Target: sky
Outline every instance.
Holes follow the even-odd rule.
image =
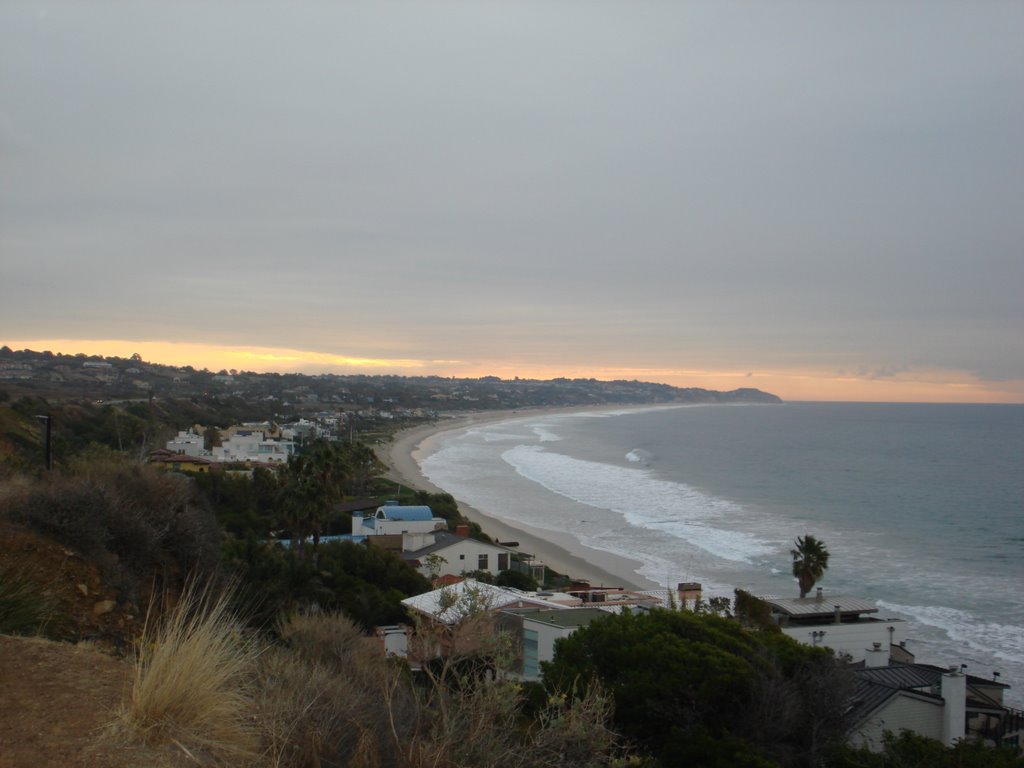
[[[719,389],[754,386],[789,399],[1024,403],[1024,2],[877,2],[535,2],[35,2],[8,0],[0,5],[0,345],[58,352],[115,355],[218,370],[622,378]]]

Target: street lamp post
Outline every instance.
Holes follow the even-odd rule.
[[[47,471],[52,470],[52,419],[50,415],[37,415],[34,417],[45,422],[45,467]]]

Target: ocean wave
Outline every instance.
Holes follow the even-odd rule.
[[[632,462],[647,466],[653,458],[653,454],[643,449],[637,449],[630,450],[625,456],[626,460]]]
[[[969,612],[950,607],[905,605],[879,600],[877,604],[881,607],[903,614],[922,624],[942,630],[952,640],[993,657],[1017,664],[1024,664],[1024,627],[986,621]]]
[[[585,411],[563,414],[562,417],[567,418],[609,418],[613,417],[685,408],[700,407],[705,404],[674,404],[670,405],[657,405],[625,408],[612,410],[589,411]]]
[[[541,442],[553,442],[560,441],[564,438],[550,430],[550,424],[537,424],[532,427],[534,433]]]
[[[717,526],[716,523],[735,524],[745,510],[732,502],[705,494],[683,484],[659,479],[646,469],[623,467],[577,459],[535,446],[521,445],[503,452],[502,457],[521,476],[573,501],[619,514],[632,526],[658,532],[665,536],[680,540],[726,560],[750,563],[775,551],[775,547],[747,532]]]

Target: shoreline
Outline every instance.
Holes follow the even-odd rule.
[[[571,578],[586,580],[593,586],[621,587],[634,590],[660,589],[664,587],[635,572],[642,563],[619,555],[587,548],[568,533],[555,533],[505,521],[492,510],[480,510],[456,497],[459,510],[468,519],[480,525],[485,533],[499,542],[519,542],[514,549],[531,554],[550,568]],[[449,493],[429,481],[423,474],[417,459],[430,449],[429,441],[445,433],[469,429],[475,426],[544,414],[558,414],[599,410],[601,406],[573,408],[532,408],[512,410],[476,412],[443,418],[435,422],[400,431],[389,443],[377,447],[377,455],[387,468],[386,476],[407,487],[434,493]],[[623,408],[606,406],[603,408],[618,410]]]

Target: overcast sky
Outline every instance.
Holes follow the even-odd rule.
[[[8,2],[0,4],[0,343],[55,351],[122,354],[220,369],[620,377],[720,388],[754,385],[793,399],[844,399],[1024,401],[1024,2],[1003,2],[376,2],[372,3]]]

